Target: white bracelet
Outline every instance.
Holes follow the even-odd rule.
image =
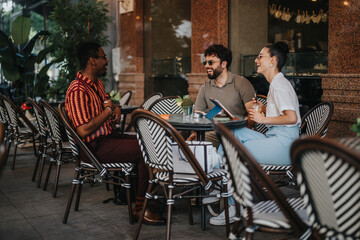
[[[110,106],[106,106],[106,109],[107,107],[110,111],[110,113],[111,115],[113,111],[112,110]]]

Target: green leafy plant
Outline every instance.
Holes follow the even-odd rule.
[[[109,94],[110,98],[114,103],[118,103],[120,101],[121,97],[119,92],[115,90],[112,90]]]
[[[357,118],[357,122],[353,125],[352,124],[351,130],[357,133],[357,136],[360,136],[360,118]]]
[[[107,45],[109,43],[107,35],[104,34],[107,28],[107,24],[112,19],[107,15],[108,11],[108,4],[105,4],[104,1],[88,0],[80,0],[76,1],[68,0],[49,0],[47,4],[54,9],[50,14],[49,18],[51,22],[51,28],[49,28],[52,35],[50,41],[54,48],[54,57],[62,62],[58,65],[59,73],[59,77],[51,83],[57,86],[65,86],[65,90],[71,81],[75,79],[79,66],[76,53],[77,47],[82,41],[94,41],[103,46]],[[55,92],[49,93],[59,95],[63,89],[59,89]]]
[[[41,31],[29,40],[28,39],[31,24],[29,16],[18,16],[13,22],[11,26],[11,37],[4,32],[0,30],[0,62],[2,71],[6,80],[13,82],[15,93],[16,102],[22,102],[29,97],[41,96],[46,90],[49,78],[47,72],[50,67],[54,62],[46,64],[36,72],[36,66],[42,63],[48,53],[52,51],[51,47],[44,48],[37,55],[33,51],[35,44],[38,40],[45,41],[50,34],[46,31]]]
[[[180,106],[182,108],[186,106],[193,106],[194,103],[189,96],[190,95],[185,95],[182,97],[178,96],[175,100],[176,101],[178,106]]]

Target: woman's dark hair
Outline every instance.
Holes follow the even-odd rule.
[[[269,49],[269,52],[271,57],[276,56],[277,60],[277,67],[280,72],[281,70],[286,63],[287,59],[287,53],[289,52],[289,48],[287,44],[284,42],[278,42],[276,43],[265,47]]]
[[[98,52],[101,45],[95,42],[82,42],[78,47],[77,51],[77,55],[79,62],[81,71],[82,69],[83,71],[86,67],[87,63],[91,56],[92,57],[98,57]]]
[[[205,50],[204,56],[211,56],[213,55],[217,57],[222,61],[220,62],[227,61],[227,65],[226,66],[228,70],[231,65],[232,61],[232,53],[230,49],[220,44],[214,44],[210,46]]]

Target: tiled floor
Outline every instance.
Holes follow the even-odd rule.
[[[8,159],[8,163],[0,173],[0,239],[7,240],[19,239],[24,240],[40,239],[55,240],[60,239],[73,240],[80,240],[95,239],[99,240],[126,239],[132,239],[137,225],[129,225],[127,207],[115,205],[111,202],[104,205],[103,201],[113,196],[112,191],[106,191],[104,184],[95,184],[92,188],[88,184],[84,185],[79,211],[75,212],[71,210],[67,224],[61,223],[74,171],[74,164],[67,164],[62,167],[57,197],[52,198],[52,190],[53,176],[51,176],[47,191],[37,188],[35,183],[31,179],[35,158],[31,149],[19,149],[15,169],[11,171],[12,154]],[[189,225],[184,202],[176,203],[173,213],[171,235],[172,239],[194,239],[198,240],[225,239],[225,227],[208,225],[206,231],[202,231],[200,225],[200,207],[194,207],[194,225]],[[165,239],[165,226],[149,226],[143,225],[141,230],[139,239]],[[255,235],[255,239],[296,239],[290,236],[278,234],[268,234],[260,233]],[[293,189],[285,189],[288,195],[298,194]],[[211,217],[207,213],[207,218]]]

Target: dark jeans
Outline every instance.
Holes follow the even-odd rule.
[[[87,145],[100,162],[105,163],[133,163],[137,164],[138,172],[138,189],[137,196],[144,197],[147,189],[148,183],[148,174],[138,142],[135,135],[130,135],[117,133],[113,133],[106,136],[102,136],[94,140],[87,144]],[[80,156],[82,160],[88,159],[83,152]]]

